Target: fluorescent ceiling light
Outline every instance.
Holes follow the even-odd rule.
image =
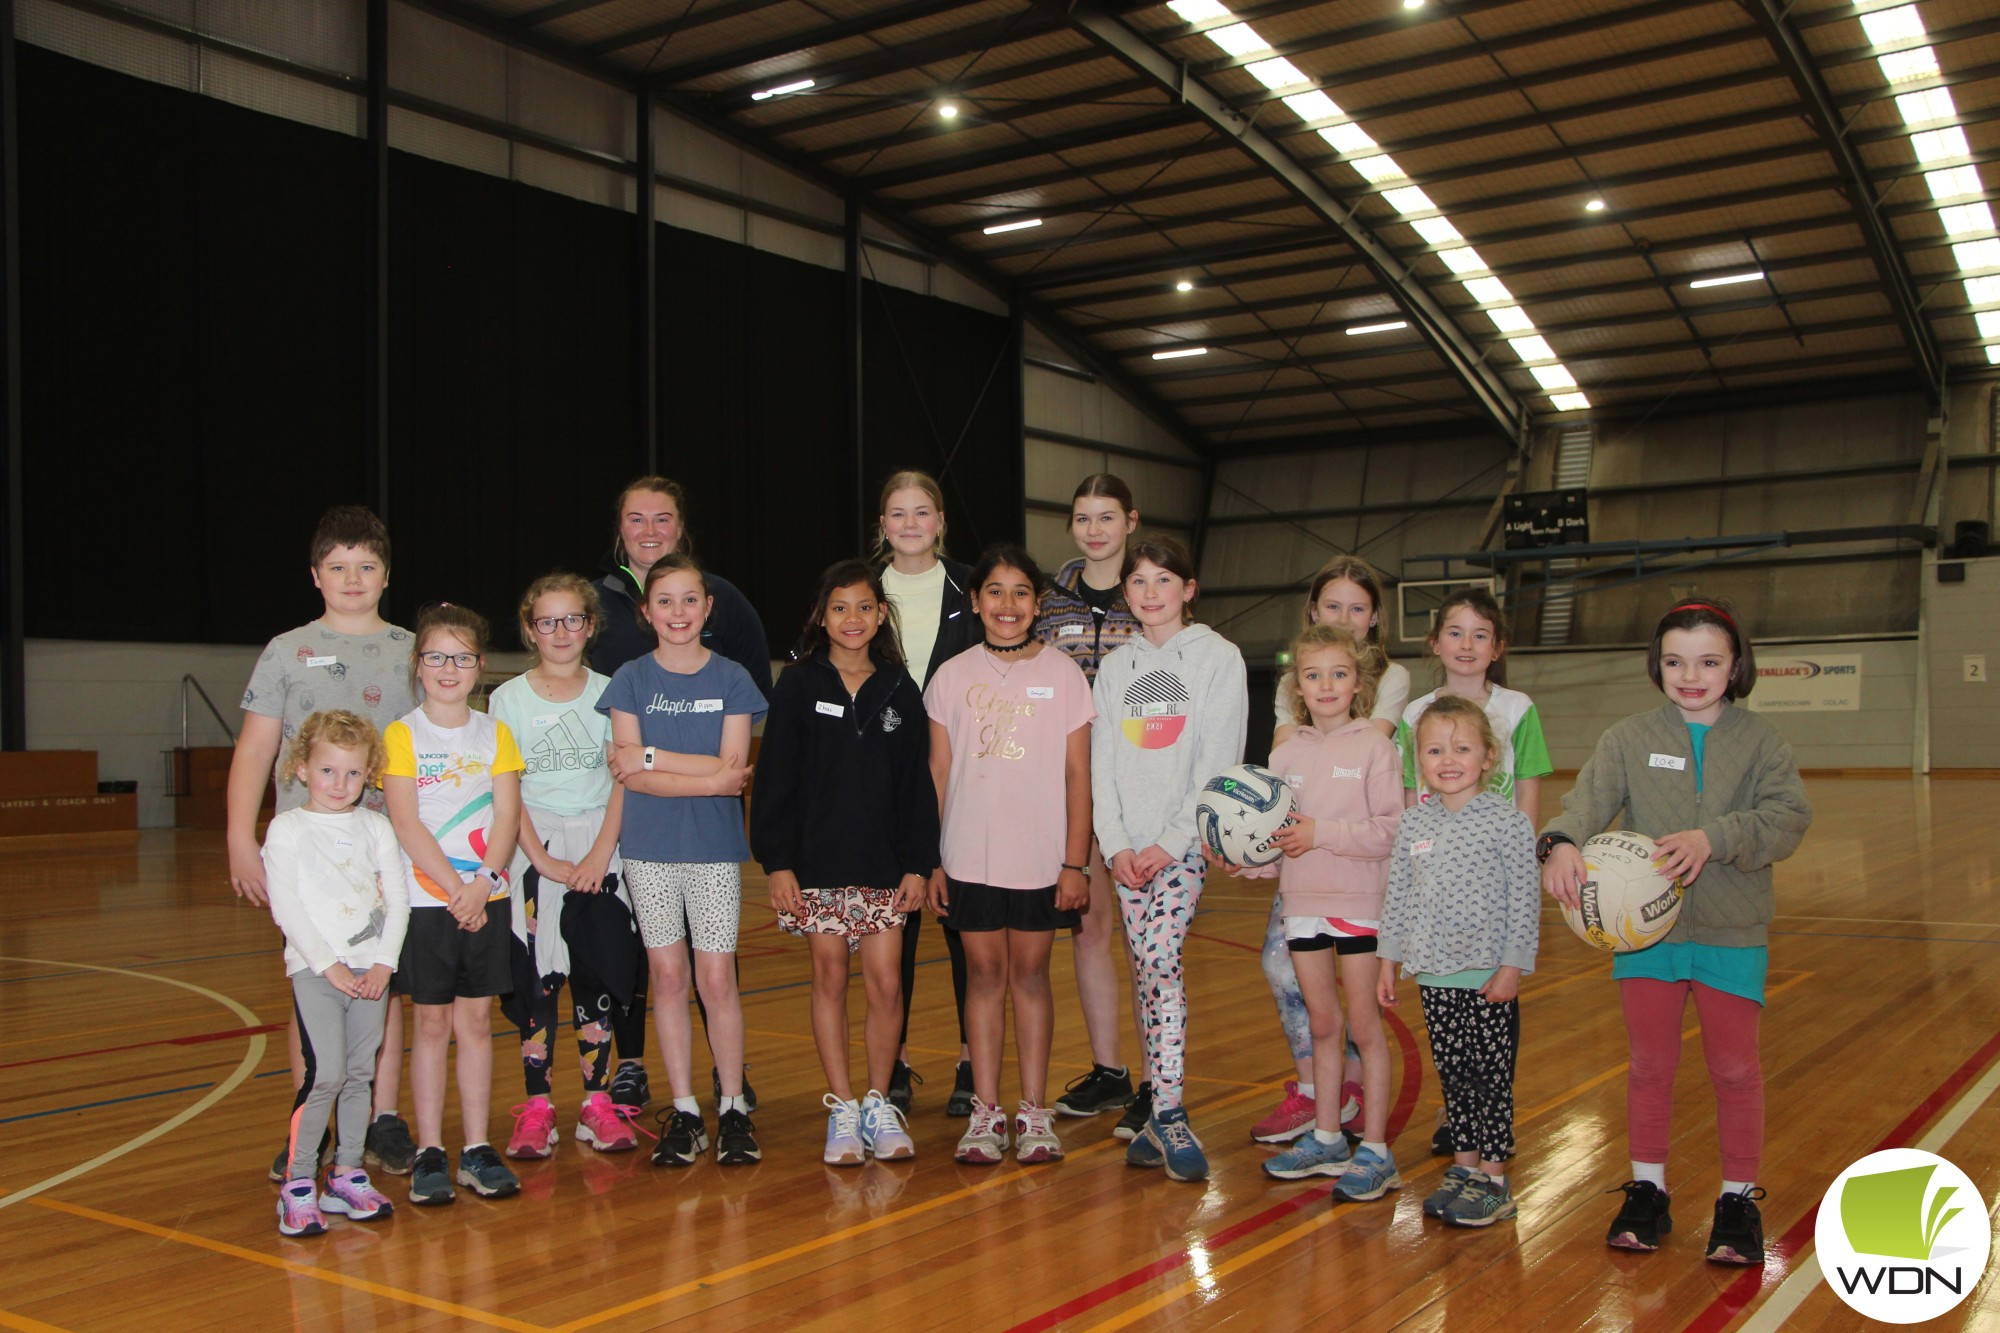
[[[956,104],[949,102],[941,103],[938,109],[940,116],[946,119],[955,118],[959,113],[959,108]]]
[[[1689,284],[1691,289],[1702,289],[1761,280],[1765,277],[1764,271],[1759,270],[1692,280]]]
[[[1179,348],[1156,352],[1152,354],[1152,360],[1161,361],[1203,355],[1208,351],[1207,347],[1193,347],[1191,348]]]
[[[1489,267],[1480,255],[1470,246],[1438,252],[1437,258],[1455,274],[1461,275],[1485,271]]]
[[[1938,130],[1922,132],[1912,135],[1910,139],[1911,148],[1920,164],[1970,156],[1969,144],[1962,128],[1953,126]]]
[[[2000,311],[1982,311],[1975,317],[1980,337],[1987,340],[2000,340]]]
[[[1920,47],[1912,50],[1881,56],[1877,63],[1885,79],[1892,84],[1939,76],[1940,69],[1931,47]]]
[[[1382,154],[1348,161],[1347,165],[1374,185],[1407,178],[1407,173],[1387,154]]]
[[[2000,276],[1966,278],[1963,284],[1968,304],[1976,306],[2000,305]]]
[[[2000,345],[1989,345],[1985,349],[1989,363],[1993,365],[2000,365]]]
[[[1530,366],[1530,372],[1544,391],[1569,390],[1577,387],[1573,376],[1562,364]]]
[[[1309,122],[1333,119],[1345,114],[1324,91],[1315,90],[1282,98],[1283,103],[1304,121]]]
[[[1553,407],[1558,411],[1572,411],[1587,410],[1591,405],[1586,395],[1580,392],[1554,394],[1551,399]]]
[[[1288,60],[1282,57],[1259,62],[1244,67],[1249,74],[1269,89],[1275,91],[1312,82]]]
[[[1599,198],[1592,198],[1583,205],[1586,212],[1600,212],[1604,210],[1606,206],[1605,200]]]
[[[1995,222],[1989,205],[1983,202],[1944,208],[1938,210],[1938,217],[1947,235],[1959,235],[1995,230]]]
[[[1520,306],[1503,306],[1486,312],[1493,324],[1503,333],[1531,333],[1535,327],[1531,319]]]
[[[1462,236],[1448,218],[1440,217],[1412,219],[1409,225],[1427,242],[1433,245],[1445,245],[1454,241],[1463,241]]]
[[[1413,214],[1439,211],[1436,204],[1418,187],[1413,185],[1382,191],[1382,198],[1400,215],[1407,217]]]
[[[2000,269],[2000,239],[1986,239],[1980,241],[1957,243],[1951,247],[1958,267],[1963,270]]]
[[[777,86],[751,95],[753,101],[760,101],[805,90],[815,86],[815,80],[808,78]]]
[[[1187,23],[1196,23],[1227,16],[1232,12],[1225,5],[1213,0],[1169,0],[1168,7]]]
[[[1335,150],[1348,154],[1356,154],[1376,149],[1379,145],[1356,123],[1350,122],[1324,127],[1317,132]]]
[[[1915,125],[1956,115],[1956,108],[1949,90],[1940,88],[1899,95],[1894,100],[1905,125]]]
[[[1413,11],[1424,7],[1426,0],[1402,0],[1402,8]]]
[[[1206,31],[1203,35],[1230,55],[1240,57],[1270,51],[1269,45],[1248,23],[1239,23]]]
[[[1193,290],[1193,283],[1188,280],[1184,279],[1177,282],[1174,289],[1179,292],[1187,292]]]
[[[1894,45],[1926,37],[1925,28],[1914,4],[1909,4],[1894,9],[1880,10],[1860,15],[1860,22],[1872,46]]]
[[[1933,200],[1939,201],[1983,193],[1984,187],[1977,169],[1969,165],[1950,169],[1927,172],[1924,178]]]
[[[985,235],[994,235],[1041,226],[1044,221],[1039,218],[1033,218],[992,225],[982,229]]]
[[[1408,327],[1407,322],[1398,320],[1350,327],[1344,331],[1349,336],[1353,336],[1400,330]]]
[[[1523,362],[1555,361],[1557,357],[1543,336],[1536,335],[1531,337],[1511,338],[1507,340],[1510,347]]]
[[[1516,299],[1503,281],[1496,277],[1467,278],[1463,284],[1467,290],[1479,303],[1491,305],[1503,305],[1514,304]]]

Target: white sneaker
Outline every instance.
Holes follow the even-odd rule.
[[[1053,1114],[1052,1109],[1023,1101],[1019,1106],[1015,1124],[1015,1149],[1017,1161],[1026,1164],[1060,1160],[1065,1155],[1060,1141],[1053,1129]]]
[[[988,1106],[975,1095],[972,1099],[971,1123],[959,1142],[955,1154],[957,1160],[964,1163],[987,1165],[1001,1163],[1008,1141],[1007,1116],[1001,1108]]]
[[[822,1099],[829,1112],[823,1161],[829,1165],[856,1166],[863,1164],[866,1157],[866,1148],[861,1135],[862,1121],[860,1109],[855,1103],[843,1100],[829,1092]]]
[[[860,1105],[860,1136],[868,1151],[879,1160],[901,1160],[914,1157],[914,1142],[907,1130],[904,1115],[878,1091],[870,1089]]]

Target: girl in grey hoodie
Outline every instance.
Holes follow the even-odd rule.
[[[1196,586],[1192,558],[1178,539],[1153,535],[1128,546],[1122,587],[1143,632],[1102,661],[1093,687],[1092,786],[1095,832],[1114,878],[1139,993],[1142,1033],[1151,1072],[1152,1113],[1127,1150],[1129,1164],[1163,1167],[1174,1180],[1203,1180],[1208,1168],[1182,1104],[1186,1012],[1181,953],[1207,873],[1194,816],[1199,795],[1210,778],[1241,761],[1246,737],[1247,695],[1244,662],[1236,647],[1206,626],[1191,623]]]

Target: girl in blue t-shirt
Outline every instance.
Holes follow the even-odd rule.
[[[761,1158],[742,1091],[743,1019],[735,975],[735,953],[740,911],[740,863],[749,856],[740,793],[746,779],[751,726],[767,703],[741,666],[702,647],[701,632],[713,605],[702,571],[686,556],[664,556],[647,571],[638,613],[658,637],[654,652],[622,665],[596,706],[612,719],[611,771],[624,788],[620,853],[647,954],[656,1027],[674,1095],[673,1106],[657,1117],[663,1128],[653,1159],[656,1165],[690,1166],[709,1144],[692,1083],[689,936],[693,947],[692,979],[706,1005],[708,1033],[721,1086],[716,1159],[723,1164],[753,1163]]]

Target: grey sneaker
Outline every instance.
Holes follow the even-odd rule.
[[[1474,1173],[1470,1168],[1452,1164],[1445,1172],[1439,1188],[1424,1199],[1422,1211],[1425,1216],[1436,1218],[1444,1217],[1446,1208],[1465,1186]]]
[[[519,1193],[520,1181],[505,1164],[496,1150],[489,1144],[482,1144],[462,1150],[456,1180],[484,1198],[508,1197]]]
[[[1498,1221],[1514,1217],[1517,1211],[1510,1189],[1504,1182],[1496,1182],[1482,1173],[1474,1172],[1458,1195],[1446,1205],[1442,1218],[1450,1226],[1476,1228],[1489,1226]]]
[[[456,1198],[447,1157],[441,1146],[419,1150],[414,1159],[409,1189],[410,1203],[421,1206],[452,1204]]]
[[[1322,1143],[1315,1133],[1309,1131],[1300,1137],[1285,1151],[1265,1161],[1262,1166],[1266,1174],[1279,1179],[1302,1179],[1317,1175],[1339,1176],[1347,1170],[1353,1154],[1343,1135],[1337,1135],[1334,1143]]]

